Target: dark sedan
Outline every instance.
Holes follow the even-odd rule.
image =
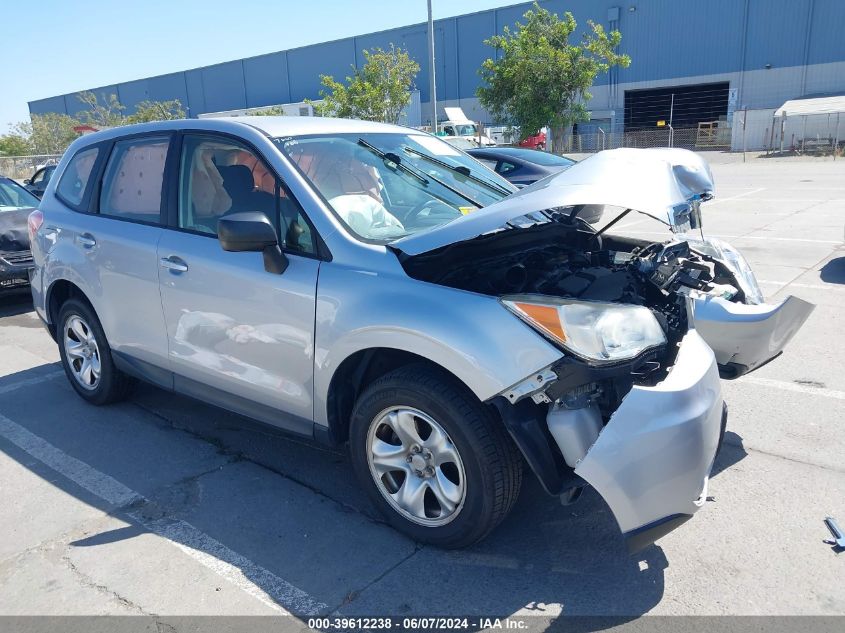
[[[27,286],[29,282],[29,272],[33,265],[27,226],[28,215],[38,206],[40,200],[15,181],[4,177],[0,177],[0,291]]]
[[[24,180],[24,187],[39,198],[42,197],[51,178],[57,166],[55,165],[47,165],[38,169],[31,178]]]
[[[520,186],[526,186],[536,181],[564,170],[577,162],[568,158],[545,152],[531,149],[512,147],[494,147],[492,148],[479,148],[467,150],[469,154],[489,167],[515,185]]]
[[[558,173],[565,170],[577,162],[572,159],[538,150],[514,147],[491,147],[465,150],[472,156],[506,179],[517,187],[524,187],[544,178]],[[579,217],[590,223],[596,223],[601,218],[603,207],[599,205],[583,205],[578,213]]]

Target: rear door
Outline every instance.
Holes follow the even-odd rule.
[[[313,414],[313,365],[316,288],[320,260],[316,255],[315,236],[302,211],[256,150],[231,137],[204,133],[183,135],[178,175],[178,199],[170,226],[158,243],[162,298],[169,340],[169,353],[177,390],[293,431],[311,434]],[[222,214],[256,210],[267,214],[276,227],[290,266],[280,275],[265,271],[261,252],[224,252],[217,238],[217,220]]]
[[[74,222],[62,227],[71,230],[75,249],[86,262],[78,268],[85,278],[85,285],[115,355],[145,371],[149,365],[167,369],[167,339],[159,291],[157,244],[162,235],[164,177],[173,134],[153,134],[128,137],[102,147],[98,151],[110,152],[102,172],[102,177],[91,194],[90,213],[73,214]],[[57,196],[70,206],[82,203],[84,186],[79,188],[73,162],[64,173],[57,189]],[[92,169],[81,151],[78,169],[86,172]]]

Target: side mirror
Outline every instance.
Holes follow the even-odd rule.
[[[279,246],[275,228],[267,217],[262,212],[240,212],[222,217],[218,220],[218,238],[222,248],[230,252],[262,252],[265,270],[272,273],[279,274],[283,273],[288,265],[288,260]]]
[[[31,179],[27,178],[28,179],[24,179],[23,182],[26,185],[30,185],[32,184]]]

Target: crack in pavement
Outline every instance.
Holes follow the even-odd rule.
[[[756,453],[802,465],[838,473],[845,474],[845,469],[836,468],[826,465],[810,462],[757,448],[753,446],[746,445],[744,440],[737,442],[732,442],[725,439],[723,445],[738,448],[750,452]]]

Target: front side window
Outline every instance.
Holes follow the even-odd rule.
[[[316,247],[312,229],[300,207],[275,175],[255,153],[241,144],[224,139],[188,135],[184,139],[179,181],[179,228],[216,236],[218,219],[226,215],[241,212],[260,212],[265,214],[278,229],[282,247],[289,251],[314,254]]]
[[[386,243],[403,236],[427,230],[446,223],[501,199],[514,191],[513,187],[498,176],[483,168],[472,158],[434,136],[416,132],[403,133],[370,133],[288,137],[276,140],[277,144],[328,203],[331,208],[356,236],[365,240]]]
[[[127,140],[115,143],[103,179],[99,209],[100,214],[138,221],[160,223],[162,200],[164,173],[170,139],[166,137],[156,137]]]
[[[45,181],[46,175],[46,169],[42,168],[36,172],[35,176],[30,181],[32,185],[40,184]]]
[[[61,177],[56,190],[60,197],[74,206],[80,205],[91,182],[91,174],[100,150],[95,147],[78,152],[70,161]]]
[[[28,191],[11,180],[4,179],[0,179],[0,212],[11,211],[28,208],[37,208],[40,202],[37,198]]]

